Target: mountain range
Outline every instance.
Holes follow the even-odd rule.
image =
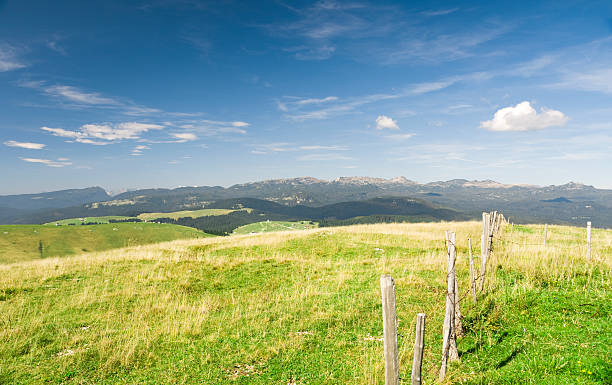
[[[41,223],[65,218],[108,215],[136,215],[143,212],[167,212],[219,206],[216,202],[238,198],[254,198],[289,207],[297,206],[314,208],[343,203],[346,210],[358,215],[389,214],[388,210],[379,213],[368,211],[363,213],[352,209],[360,207],[358,202],[384,197],[397,197],[417,199],[437,208],[447,208],[460,213],[467,218],[478,218],[481,211],[499,210],[516,222],[528,223],[539,222],[582,225],[589,219],[596,227],[612,227],[612,191],[572,182],[562,185],[541,186],[505,184],[490,180],[474,181],[459,179],[422,184],[402,177],[388,179],[364,177],[344,177],[329,181],[308,177],[301,177],[239,184],[228,187],[215,186],[183,187],[172,189],[145,189],[125,192],[112,197],[99,187],[52,192],[48,193],[0,196],[0,223]]]

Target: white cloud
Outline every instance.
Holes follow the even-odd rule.
[[[247,131],[238,127],[234,126],[235,127],[222,127],[218,128],[218,132],[223,133],[232,133],[241,134],[243,135],[247,133]]]
[[[345,151],[350,149],[346,146],[334,145],[327,146],[321,145],[309,145],[307,146],[300,146],[299,149],[302,150],[308,151],[317,150],[340,151]]]
[[[385,136],[385,138],[393,140],[407,140],[413,137],[416,134],[410,133],[408,134],[394,134]]]
[[[194,141],[198,139],[198,138],[195,134],[186,132],[184,133],[171,133],[170,135],[175,138],[180,142]]]
[[[335,101],[338,100],[338,97],[332,96],[327,96],[329,97],[321,98],[314,98],[302,99],[295,102],[295,104],[300,105],[315,104],[319,104],[331,101]]]
[[[395,130],[399,129],[399,126],[398,126],[396,121],[391,118],[384,115],[381,115],[377,117],[376,121],[377,125],[376,124],[376,129],[380,130],[387,129],[391,129]]]
[[[360,106],[385,100],[398,98],[402,96],[401,94],[372,94],[368,95],[349,98],[342,100],[336,97],[327,97],[320,99],[306,99],[291,97],[287,97],[281,102],[277,102],[279,109],[284,112],[286,117],[294,121],[302,121],[310,119],[326,119],[334,116],[346,114],[354,110]],[[319,107],[323,102],[332,104],[325,107]],[[313,106],[317,106],[317,109],[307,109]],[[314,103],[313,100],[321,101],[321,103]],[[302,102],[307,100],[307,104]]]
[[[244,135],[248,133],[244,128],[249,127],[251,124],[243,121],[220,121],[204,119],[200,119],[196,120],[184,120],[173,124],[177,127],[195,132],[193,135],[200,134],[206,136],[226,136],[223,134],[237,134]]]
[[[301,46],[291,47],[284,49],[284,51],[293,53],[296,59],[305,61],[312,60],[314,61],[319,60],[325,60],[329,58],[333,55],[337,48],[334,45],[326,44],[319,46],[314,45],[312,46]]]
[[[552,85],[553,88],[565,88],[578,90],[602,92],[608,94],[612,94],[612,68],[605,68],[601,69],[596,69],[586,72],[580,72],[564,73],[562,82]]]
[[[126,122],[112,125],[110,124],[86,124],[82,126],[76,131],[71,131],[60,128],[41,127],[42,130],[49,132],[56,136],[69,138],[73,138],[77,142],[90,144],[101,145],[107,144],[114,141],[125,140],[131,140],[140,139],[141,134],[151,130],[159,130],[165,127],[161,125],[145,123],[130,122]]]
[[[50,49],[65,56],[67,55],[67,53],[65,49],[59,45],[57,40],[49,40],[48,42],[47,40],[46,46]]]
[[[354,159],[350,157],[337,154],[312,154],[308,155],[304,155],[297,158],[300,161],[325,161],[346,160],[352,160]]]
[[[309,151],[346,151],[350,149],[347,146],[335,145],[306,145],[298,146],[294,144],[290,143],[282,142],[272,142],[274,143],[258,144],[254,145],[254,149],[251,153],[260,155],[281,152]]]
[[[413,63],[417,61],[428,63],[442,63],[475,56],[487,48],[483,46],[487,43],[497,39],[515,27],[510,23],[482,22],[471,28],[466,28],[459,32],[455,31],[436,31],[435,29],[423,30],[408,27],[397,35],[402,38],[398,40],[393,45],[387,46],[373,47],[373,57],[382,59],[383,64]]]
[[[416,84],[409,89],[410,93],[418,95],[422,94],[437,91],[449,87],[457,82],[457,79],[449,79],[445,80],[437,81],[421,83]]]
[[[119,103],[113,99],[101,96],[99,93],[91,92],[85,92],[75,87],[63,85],[57,85],[45,88],[45,92],[51,95],[64,98],[72,102],[94,105],[117,105]]]
[[[75,141],[80,143],[96,145],[101,146],[111,144],[111,142],[107,142],[95,141],[90,139],[82,138],[77,138]]]
[[[38,150],[43,149],[46,145],[44,144],[28,142],[19,142],[12,140],[8,141],[5,141],[3,144],[10,147],[17,147],[27,149],[31,149]]]
[[[132,150],[132,151],[130,155],[135,156],[140,156],[144,150],[149,150],[150,148],[149,146],[145,145],[136,145]]]
[[[133,116],[140,116],[165,114],[172,115],[194,115],[192,114],[176,113],[166,112],[159,109],[139,105],[129,100],[121,99],[117,99],[105,96],[100,93],[85,91],[75,86],[63,85],[48,85],[46,81],[35,81],[29,80],[16,83],[22,87],[35,89],[46,95],[58,100],[60,107],[73,109],[76,108],[92,108],[113,109],[121,112],[126,115]]]
[[[44,126],[40,128],[42,129],[42,130],[50,132],[55,136],[74,138],[78,138],[81,134],[78,132],[65,130],[61,128],[52,128]]]
[[[432,10],[420,12],[422,15],[431,17],[434,16],[442,16],[450,14],[455,12],[459,10],[459,8],[453,8],[451,9]]]
[[[481,127],[491,131],[524,131],[535,130],[564,125],[568,119],[566,115],[559,111],[542,108],[539,114],[527,100],[512,107],[502,108],[495,113],[492,120],[481,122]]]
[[[255,149],[251,151],[251,153],[261,155],[272,153],[281,152],[294,151],[297,149],[294,147],[292,147],[292,143],[280,142],[274,142],[268,143],[258,144],[254,145]]]
[[[125,106],[125,108],[124,112],[126,115],[137,116],[156,114],[162,113],[163,111],[155,108],[151,108],[142,106],[133,105],[131,106]]]
[[[69,162],[67,158],[60,158],[56,161],[51,160],[47,159],[33,158],[19,158],[22,160],[31,163],[38,163],[46,165],[50,167],[53,167],[58,168],[72,165],[72,162]]]
[[[0,44],[0,72],[5,72],[17,69],[26,67],[27,66],[18,59],[14,48],[5,44]]]
[[[206,123],[211,125],[222,126],[245,127],[251,126],[249,125],[251,124],[246,122],[240,121],[220,121],[208,120],[204,119],[200,121],[203,123]]]

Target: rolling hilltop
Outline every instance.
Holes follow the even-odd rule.
[[[423,375],[425,384],[437,383],[441,355],[448,258],[444,240],[444,230],[457,231],[457,271],[464,331],[457,344],[461,359],[450,366],[444,384],[611,384],[610,358],[612,302],[610,246],[612,231],[596,229],[593,233],[592,260],[585,257],[585,229],[550,225],[548,247],[541,246],[542,225],[516,226],[496,240],[483,287],[475,304],[469,291],[468,236],[481,232],[479,222],[362,225],[254,235],[194,239],[57,258],[0,265],[0,383],[13,384],[290,384],[344,384],[371,385],[384,383],[380,275],[391,274],[396,281],[400,376],[405,384],[410,377],[416,313],[427,314]]]
[[[604,190],[576,183],[570,183],[558,186],[538,186],[502,184],[494,181],[470,181],[461,179],[421,184],[402,177],[390,179],[358,177],[347,177],[329,181],[307,177],[299,178],[272,180],[234,185],[226,188],[217,186],[185,187],[173,189],[149,189],[126,192],[112,197],[97,194],[88,202],[80,202],[69,207],[42,207],[36,198],[42,194],[20,196],[0,197],[0,223],[42,223],[66,218],[114,215],[134,216],[148,212],[167,212],[218,207],[220,201],[238,198],[253,198],[276,203],[288,207],[307,207],[314,208],[349,202],[360,202],[382,197],[404,197],[418,199],[437,207],[445,207],[460,212],[469,217],[477,217],[481,211],[502,210],[516,222],[541,222],[582,225],[589,219],[597,226],[612,227],[612,190]],[[58,197],[66,192],[57,192],[56,201],[69,202],[68,198],[62,200]],[[37,204],[26,210],[28,200],[35,200]],[[371,215],[364,212],[354,214],[360,216]]]

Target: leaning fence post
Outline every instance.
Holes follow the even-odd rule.
[[[476,287],[474,262],[473,259],[471,242],[471,238],[468,238],[469,259],[470,269],[470,279],[472,290],[474,303],[477,303]]]
[[[588,221],[587,224],[587,259],[590,259],[591,257],[591,221]]]
[[[397,336],[396,303],[394,281],[392,277],[388,275],[383,275],[380,279],[380,283],[382,299],[383,321],[384,345],[385,367],[385,385],[399,385],[399,379],[398,349]]]
[[[417,314],[416,332],[414,350],[412,373],[411,377],[411,381],[412,385],[421,385],[421,374],[423,354],[425,341],[424,342],[425,334],[425,325],[426,315],[422,313]]]
[[[547,240],[547,224],[545,224],[544,231],[544,237],[543,246],[546,246]]]
[[[443,348],[442,361],[439,376],[440,380],[443,380],[446,374],[448,360],[458,360],[458,353],[456,343],[456,339],[454,327],[455,309],[454,303],[455,299],[454,290],[455,292],[455,248],[456,234],[452,231],[450,234],[450,251],[448,257],[448,267],[447,286],[446,305],[445,318],[443,328]]]

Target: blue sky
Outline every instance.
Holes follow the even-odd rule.
[[[327,179],[353,175],[385,177],[402,176],[421,182],[461,178],[544,185],[574,181],[612,189],[612,5],[609,1],[465,2],[270,1],[260,2],[175,0],[123,1],[0,1],[0,194],[24,193],[97,185],[110,189],[196,185],[225,185],[272,178],[311,176]]]

